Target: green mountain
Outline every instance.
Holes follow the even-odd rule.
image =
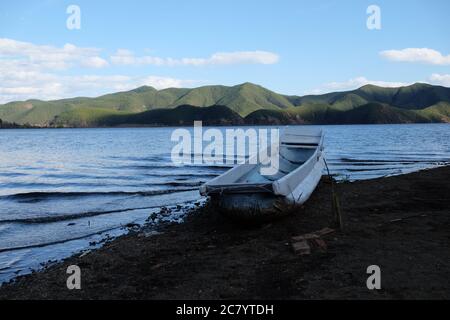
[[[307,103],[325,103],[333,105],[341,105],[343,101],[346,107],[353,103],[354,108],[369,102],[379,102],[406,109],[422,109],[442,101],[450,102],[450,88],[439,86],[434,86],[429,84],[417,83],[409,86],[394,88],[388,88],[371,85],[366,85],[355,90],[342,92],[336,92],[319,95],[308,95],[300,97],[296,96],[290,96],[289,99],[292,103],[298,106]]]
[[[205,107],[213,105],[224,105],[243,116],[260,109],[285,109],[293,106],[284,96],[273,92],[260,86],[249,83],[230,87],[222,86],[208,86],[191,89],[172,88],[161,90],[157,90],[149,86],[145,86],[129,91],[110,94],[95,98],[78,98],[49,101],[30,100],[22,102],[13,102],[0,106],[0,118],[9,121],[23,124],[27,123],[44,126],[54,123],[64,124],[68,126],[83,126],[88,123],[93,124],[100,117],[117,114],[121,112],[134,113],[163,108],[174,108],[181,105],[192,105],[200,107]]]
[[[76,127],[134,125],[186,125],[195,120],[203,120],[209,124],[297,124],[382,123],[450,122],[450,88],[418,83],[410,86],[395,88],[387,88],[369,85],[350,91],[329,93],[320,95],[290,96],[279,94],[252,83],[246,83],[234,86],[206,86],[192,89],[182,88],[173,88],[157,90],[147,85],[130,91],[114,93],[94,98],[83,97],[50,101],[31,100],[0,105],[0,118],[6,122],[24,125]]]
[[[227,107],[218,105],[207,107],[199,107],[188,105],[183,105],[171,109],[165,108],[149,110],[139,113],[133,113],[115,112],[106,114],[102,113],[103,109],[96,109],[95,117],[86,117],[84,111],[81,115],[81,120],[79,113],[65,113],[60,116],[57,116],[52,125],[57,127],[66,125],[73,126],[93,127],[94,126],[106,127],[126,125],[131,126],[188,126],[192,125],[194,121],[202,121],[204,125],[240,125],[244,124],[244,119],[238,114]]]

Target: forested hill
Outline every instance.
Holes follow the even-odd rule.
[[[450,122],[450,88],[419,83],[409,86],[394,88],[387,88],[369,85],[350,91],[329,93],[320,95],[292,96],[276,93],[258,85],[245,83],[234,86],[205,86],[197,88],[172,88],[159,90],[146,86],[125,92],[114,93],[94,98],[83,97],[50,101],[32,100],[8,103],[0,106],[0,118],[4,122],[43,127],[70,127],[182,125],[191,125],[193,120],[201,120],[211,125],[272,124],[336,124]]]

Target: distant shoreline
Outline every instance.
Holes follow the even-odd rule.
[[[0,287],[0,299],[419,299],[450,299],[450,286],[448,281],[450,253],[448,239],[450,235],[449,193],[450,165],[397,176],[337,184],[337,189],[344,217],[344,231],[337,231],[325,237],[326,251],[322,252],[314,249],[310,255],[300,256],[291,250],[291,237],[333,226],[330,195],[330,184],[324,179],[309,201],[297,213],[280,220],[257,226],[243,226],[230,221],[208,206],[190,214],[185,223],[163,226],[156,232],[144,228],[121,237],[92,252],[71,257],[42,271],[21,277]],[[368,290],[366,286],[366,268],[374,263],[382,269],[382,290]],[[82,290],[71,291],[66,288],[67,266],[76,264],[82,269]]]
[[[145,128],[187,128],[193,126],[193,121],[192,124],[174,125],[138,125],[104,126],[78,127],[59,127],[45,126],[41,127],[37,126],[20,126],[8,128],[6,127],[0,127],[0,130],[11,130],[44,129],[53,129],[57,130],[62,129],[122,129]],[[341,124],[241,124],[237,125],[229,124],[214,124],[210,125],[206,124],[203,124],[203,127],[249,127],[272,126],[287,126],[291,125],[320,126],[360,126],[365,125],[369,126],[388,125],[443,125],[448,123],[435,122],[431,123],[427,122],[419,122],[417,123],[363,123]]]

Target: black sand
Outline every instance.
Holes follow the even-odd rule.
[[[400,176],[341,184],[337,187],[343,213],[345,230],[323,237],[329,247],[325,253],[314,249],[310,255],[301,256],[294,254],[290,245],[291,237],[332,225],[330,183],[323,181],[306,205],[295,214],[274,222],[254,227],[246,227],[235,224],[208,208],[191,215],[184,224],[164,226],[160,235],[146,237],[140,232],[122,237],[82,257],[76,256],[40,272],[18,278],[15,282],[0,287],[0,299],[244,299],[328,299],[332,298],[345,299],[450,299],[450,166]],[[66,266],[76,264],[82,269],[82,289],[69,291],[66,286]],[[366,268],[373,264],[381,266],[381,290],[368,290],[366,286]]]

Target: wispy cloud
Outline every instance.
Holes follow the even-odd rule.
[[[135,56],[133,52],[125,49],[120,49],[112,56],[108,58],[102,57],[102,49],[90,47],[81,47],[71,44],[66,44],[62,46],[43,45],[6,38],[0,38],[0,103],[18,100],[25,100],[33,98],[47,100],[79,96],[95,96],[110,92],[132,89],[145,84],[160,89],[171,87],[188,87],[205,83],[206,82],[155,75],[100,75],[84,74],[93,69],[112,68],[117,65],[193,66],[247,64],[275,64],[280,58],[275,53],[263,51],[251,51],[219,52],[205,58],[182,58],[178,59],[149,56]],[[66,71],[70,69],[76,69],[81,75],[72,75]]]
[[[342,91],[356,89],[362,86],[369,84],[385,87],[396,87],[405,86],[413,83],[401,82],[396,82],[376,80],[370,80],[363,76],[359,76],[361,77],[356,77],[345,81],[339,82],[331,82],[323,84],[321,87],[311,90],[306,93],[311,94],[319,94],[328,92],[333,91]]]
[[[107,67],[109,64],[106,60],[100,57],[97,56],[93,57],[89,57],[80,62],[83,67],[94,68],[100,68]]]
[[[305,94],[321,94],[336,91],[342,91],[353,90],[358,88],[362,86],[370,84],[382,87],[399,87],[411,85],[416,82],[427,83],[435,85],[440,85],[450,87],[450,74],[439,74],[435,73],[425,79],[409,82],[386,81],[378,80],[371,80],[363,76],[357,77],[347,80],[339,82],[332,82],[326,83],[315,89],[305,92]]]
[[[247,51],[225,52],[220,52],[212,54],[210,57],[204,58],[181,58],[177,59],[173,58],[166,58],[154,56],[135,56],[133,52],[125,49],[119,49],[111,58],[111,63],[118,65],[134,65],[138,66],[143,65],[168,66],[194,66],[217,65],[251,64],[263,64],[265,65],[278,63],[280,57],[275,53],[264,51]]]
[[[435,73],[430,76],[430,82],[437,85],[441,85],[443,86],[450,87],[450,74],[439,74]]]
[[[417,62],[430,64],[437,65],[450,65],[450,55],[444,55],[440,52],[436,50],[427,48],[407,48],[400,50],[389,50],[381,51],[380,55],[385,58],[392,61],[407,62]]]
[[[92,75],[70,76],[57,74],[37,72],[9,73],[8,74],[0,72],[0,103],[4,103],[12,101],[25,100],[32,98],[36,99],[49,100],[74,97],[79,96],[95,96],[108,93],[133,89],[140,86],[146,85],[161,89],[172,87],[190,87],[199,83],[193,80],[178,79],[170,77],[158,76],[153,75],[143,76],[107,75]]]
[[[21,65],[29,70],[34,69],[42,69],[63,70],[71,67],[82,66],[92,68],[99,68],[107,66],[108,62],[99,56],[101,50],[97,48],[90,48],[78,47],[72,44],[66,44],[62,47],[58,47],[45,45],[38,45],[28,42],[24,42],[6,38],[0,38],[0,62]]]
[[[61,47],[34,44],[29,42],[23,42],[4,38],[0,38],[0,103],[4,103],[17,100],[25,100],[33,98],[47,100],[79,96],[93,96],[116,91],[132,89],[145,84],[160,89],[171,87],[188,87],[197,83],[196,81],[163,76],[149,75],[130,76],[124,75],[94,75],[90,74],[80,75],[70,75],[66,71],[71,68],[82,70],[98,69],[110,66],[109,62],[100,56],[101,49],[78,47],[71,44],[67,44]]]

